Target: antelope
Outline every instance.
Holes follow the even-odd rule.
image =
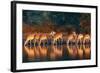
[[[77,36],[76,32],[71,33],[73,34],[68,35],[67,40],[67,44],[68,46],[70,42],[74,42],[74,44],[77,38]]]
[[[82,34],[78,34],[77,39],[77,45],[80,44],[84,43],[83,42],[84,35]]]
[[[86,44],[84,43],[89,43],[91,38],[89,34],[86,34],[83,39],[83,43]]]
[[[39,41],[39,44],[40,46],[43,40],[43,47],[45,45],[44,41],[48,39],[48,35],[46,34],[41,34]]]
[[[36,33],[34,37],[34,46],[35,46],[37,41],[39,41],[40,37],[40,33]]]
[[[62,33],[56,33],[55,35],[54,33],[53,39],[53,43],[52,41],[53,45],[56,44],[57,46],[57,40],[61,39],[62,41],[62,35],[63,37]]]
[[[35,34],[30,34],[26,39],[24,46],[29,42],[30,42],[30,47],[31,45],[31,41],[34,40],[35,36]]]

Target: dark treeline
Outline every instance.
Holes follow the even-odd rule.
[[[59,32],[69,32],[69,33],[73,31],[76,31],[78,33],[90,33],[91,27],[91,20],[90,22],[91,17],[89,13],[80,13],[64,12],[59,12],[43,11],[39,11],[27,10],[23,10],[23,24],[24,28],[28,28],[27,27],[28,25],[28,27],[33,29],[31,29],[31,33],[32,31],[35,32],[33,31],[42,32],[48,32],[52,31]],[[27,29],[25,29],[26,32]]]

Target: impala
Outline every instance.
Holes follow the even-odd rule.
[[[58,33],[54,34],[54,35],[52,39],[53,39],[53,43],[52,41],[53,45],[56,44],[57,46],[57,40],[61,39],[62,41],[62,35],[63,37],[62,33]]]
[[[77,36],[76,32],[72,32],[72,33],[68,35],[67,40],[67,44],[68,46],[71,41],[71,45],[73,42],[75,44],[77,37]]]
[[[30,48],[31,46],[31,41],[34,40],[35,36],[35,34],[32,34],[28,35],[24,44],[24,47],[29,41],[30,43]]]
[[[89,34],[87,34],[84,36],[83,43],[85,44],[90,42],[91,38]]]
[[[84,35],[82,34],[78,34],[77,39],[77,45],[79,45],[80,43],[80,46],[83,42]]]

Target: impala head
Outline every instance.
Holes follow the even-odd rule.
[[[52,36],[53,36],[57,33],[53,31],[49,34]]]
[[[87,34],[83,37],[86,39],[90,39],[91,38],[89,34]]]
[[[84,37],[83,34],[79,34],[78,37],[78,39],[82,39]]]
[[[71,33],[74,35],[76,35],[76,32],[74,31]]]

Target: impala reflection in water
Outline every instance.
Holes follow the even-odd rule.
[[[47,61],[54,61],[69,60],[77,60],[90,59],[91,50],[90,49],[90,45],[77,45],[79,46],[73,45],[68,45],[70,46],[66,45],[61,46],[63,45],[56,46],[58,45],[54,45],[50,46],[41,46],[31,47],[31,48],[27,46],[24,46],[23,52],[24,50],[23,60],[24,58],[23,62],[32,62]]]

